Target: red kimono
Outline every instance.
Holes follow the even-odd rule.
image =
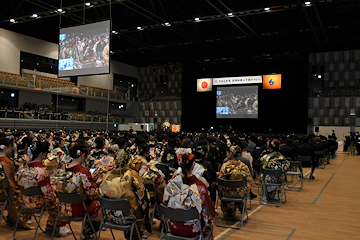
[[[199,211],[201,207],[201,223],[204,239],[213,239],[212,232],[213,221],[216,214],[214,204],[209,195],[208,190],[204,183],[196,178],[194,175],[189,177],[189,183],[190,189],[193,184],[197,186],[198,193],[193,192],[191,195],[187,195],[192,191],[189,191],[184,187],[180,176],[174,178],[170,180],[165,190],[164,196],[164,200],[165,204],[169,207],[176,208],[185,209],[194,204]],[[194,222],[183,222],[169,221],[168,226],[170,230],[173,234],[185,237],[192,237],[198,235],[200,231],[197,226]]]
[[[90,215],[91,216],[101,210],[101,206],[99,201],[94,199],[98,198],[99,193],[97,185],[93,180],[89,171],[81,165],[79,164],[67,169],[67,171],[70,171],[77,175],[81,177],[82,186],[84,190],[84,194],[85,204]],[[62,204],[61,209],[61,213],[69,217],[79,217],[85,215],[85,211],[81,202],[76,204]],[[93,220],[101,220],[101,214],[97,214],[99,215]]]
[[[57,198],[54,190],[56,189],[51,185],[50,180],[50,175],[48,169],[40,162],[30,162],[26,165],[29,167],[23,166],[25,167],[20,167],[17,173],[20,179],[20,182],[18,179],[18,185],[23,185],[24,181],[21,181],[21,176],[27,180],[24,182],[29,182],[32,180],[37,183],[40,188],[47,207],[49,209],[54,209],[49,211],[49,217],[47,223],[47,227],[53,227],[56,218],[57,212],[57,207],[59,206],[59,202]],[[36,195],[34,196],[23,196],[23,200],[26,207],[32,209],[40,209],[44,204],[40,196]],[[63,220],[59,219],[57,225],[59,227],[65,226],[66,222]],[[35,179],[28,179],[31,175]],[[25,188],[32,186],[23,186]]]

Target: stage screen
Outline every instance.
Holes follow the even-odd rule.
[[[216,118],[258,118],[258,85],[254,86],[244,86],[222,87],[218,87],[216,93],[217,91],[216,110]]]
[[[59,51],[58,74],[59,77],[79,76],[83,75],[106,74],[110,73],[109,59],[110,55],[110,20],[101,22],[84,25],[60,29],[59,40]]]

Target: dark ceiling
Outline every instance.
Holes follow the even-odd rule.
[[[287,0],[260,1],[252,0],[116,0],[111,1],[111,17],[110,15],[110,0],[87,1],[71,0],[17,0],[15,1],[0,1],[0,27],[16,32],[55,43],[58,43],[59,26],[67,27],[105,20],[112,18],[112,30],[117,33],[112,35],[112,59],[136,66],[174,62],[210,62],[225,61],[230,62],[258,58],[272,59],[281,56],[305,56],[310,52],[315,52],[359,48],[360,40],[360,0],[321,0],[311,1],[311,5],[306,5],[305,1]],[[64,12],[60,15],[56,10],[61,7]],[[40,18],[31,18],[35,12]],[[91,7],[85,6],[86,1],[90,3]],[[11,23],[9,19],[14,19],[16,23]],[[164,25],[167,21],[171,26]],[[264,10],[267,6],[271,10]],[[234,13],[230,17],[227,13]],[[140,26],[144,30],[137,30]],[[199,21],[194,20],[198,17]]]

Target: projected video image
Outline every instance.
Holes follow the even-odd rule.
[[[236,86],[234,87],[221,87],[217,88],[216,115],[217,118],[258,118],[258,86]]]
[[[109,72],[110,36],[109,21],[62,29],[60,30],[59,41],[59,77],[65,76],[86,75],[107,73]]]

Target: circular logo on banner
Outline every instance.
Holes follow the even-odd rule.
[[[206,81],[205,81],[201,83],[201,87],[204,89],[208,87],[208,85]]]

